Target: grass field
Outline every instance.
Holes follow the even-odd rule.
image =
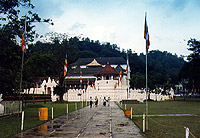
[[[184,126],[189,127],[190,130],[197,138],[200,137],[200,116],[180,116],[178,117],[153,117],[149,118],[149,130],[145,134],[147,138],[185,138],[185,131]],[[148,102],[149,108],[149,114],[153,115],[160,114],[196,114],[200,115],[200,102],[190,101],[166,101],[162,102]],[[47,121],[39,121],[38,108],[43,107],[48,107],[48,116],[51,121],[51,107],[54,107],[54,118],[67,113],[67,108],[66,103],[53,103],[49,102],[45,104],[43,103],[28,103],[22,107],[24,107],[25,115],[24,130],[37,126],[46,122]],[[21,116],[16,115],[14,116],[8,116],[0,118],[0,138],[5,138],[11,136],[20,132],[21,126]],[[142,104],[127,104],[127,109],[133,107],[134,115],[141,115],[145,112],[146,106],[145,102]],[[133,120],[138,127],[142,130],[142,117],[133,117]],[[69,112],[75,111],[75,103],[71,102],[68,103],[69,107]],[[82,108],[82,103],[77,103],[78,109]],[[121,105],[122,109],[124,109],[124,105]],[[190,138],[194,138],[191,135],[190,133]],[[84,105],[85,107],[85,102]]]
[[[75,104],[74,102],[64,103],[55,103],[47,102],[45,105],[43,102],[39,102],[34,104],[32,103],[27,103],[26,105],[24,104],[23,108],[25,113],[24,128],[24,130],[37,126],[46,122],[47,121],[40,121],[39,118],[39,112],[38,108],[43,107],[48,107],[48,120],[51,120],[51,114],[52,106],[54,109],[54,118],[65,114],[67,113],[67,103],[69,107],[69,112],[71,112],[75,110]],[[19,133],[21,129],[21,113],[20,115],[16,115],[3,117],[0,118],[0,138],[6,138],[15,134]],[[82,107],[82,103],[78,102],[77,103],[77,109],[79,109]],[[84,107],[86,105],[85,101],[84,103]]]
[[[185,137],[185,131],[184,126],[188,127],[193,135],[197,137],[200,137],[200,116],[190,116],[168,117],[164,116],[166,117],[151,117],[148,119],[149,125],[149,129],[145,134],[147,138],[181,138]],[[164,101],[162,102],[148,102],[149,107],[148,110],[149,114],[153,115],[160,114],[196,114],[200,115],[200,102],[190,101]],[[146,108],[146,104],[144,103],[142,104],[128,104],[126,105],[127,109],[133,108],[134,113],[132,114],[136,115],[140,115],[144,113]],[[142,130],[142,117],[133,117],[133,120],[138,127]],[[122,109],[124,109],[125,105],[121,105]],[[194,138],[193,137],[190,133],[190,138]]]

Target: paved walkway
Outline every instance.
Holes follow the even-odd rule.
[[[101,105],[97,107],[92,108],[86,107],[84,108],[62,116],[46,123],[45,124],[38,127],[33,128],[18,134],[11,138],[41,138],[45,137],[46,138],[50,137],[59,138],[79,138],[77,137],[84,138],[145,138],[140,134],[140,130],[137,127],[132,121],[125,117],[123,111],[113,102],[111,102],[111,105],[105,107]]]

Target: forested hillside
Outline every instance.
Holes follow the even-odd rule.
[[[155,51],[150,51],[148,54],[148,86],[151,90],[161,87],[166,89],[172,87],[179,82],[179,72],[183,65],[184,65],[184,61],[183,58],[179,57],[176,55],[172,55],[172,54],[165,51],[163,52],[157,50]],[[132,80],[133,82],[131,83],[132,87],[139,88],[144,88],[145,86],[145,59],[146,61],[145,56],[143,53],[138,56],[136,54],[134,58],[131,57],[135,54],[131,54],[130,56],[130,60],[132,73]]]
[[[118,45],[107,43],[102,44],[98,41],[93,41],[88,38],[84,38],[80,40],[76,37],[67,39],[67,38],[60,41],[55,37],[51,42],[46,43],[38,42],[30,46],[27,53],[25,58],[24,73],[24,81],[32,82],[38,77],[43,77],[48,76],[52,77],[59,76],[63,71],[64,60],[66,53],[68,58],[69,70],[70,68],[70,64],[76,61],[79,57],[118,57],[120,56],[126,58],[127,52],[129,56],[129,60],[131,71],[131,88],[145,88],[145,55],[142,53],[138,55],[137,53],[133,53],[132,50],[125,51],[125,50],[120,51],[120,48],[116,46]],[[152,89],[157,88],[155,87],[171,86],[178,83],[178,78],[179,72],[182,67],[184,63],[183,59],[171,54],[167,52],[163,52],[156,50],[158,51],[150,51],[148,55],[148,69],[149,87]]]

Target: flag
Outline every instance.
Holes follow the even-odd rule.
[[[118,80],[118,83],[117,83],[119,87],[119,78]]]
[[[64,76],[66,76],[67,72],[67,53],[66,55],[64,67]]]
[[[148,51],[150,43],[149,36],[148,27],[146,19],[146,14],[148,13],[145,13],[145,19],[144,32],[144,38],[146,41],[146,51],[148,54]]]
[[[121,70],[120,73],[120,82],[122,79]]]
[[[128,76],[128,69],[129,65],[128,58],[128,52],[127,54],[127,62],[126,73]]]
[[[80,83],[82,83],[82,71],[80,71]]]
[[[21,48],[24,53],[26,53],[26,31],[24,31],[22,35],[22,41]]]
[[[24,53],[26,53],[26,17],[25,20],[25,26],[24,31],[22,35],[22,41],[21,48]]]
[[[118,84],[116,83],[115,82],[114,89],[115,91],[116,89]]]
[[[114,85],[114,91],[116,88],[117,84]]]

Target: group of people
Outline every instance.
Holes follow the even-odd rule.
[[[96,95],[95,100],[95,107],[99,106],[98,105],[98,99]],[[92,108],[92,106],[93,102],[92,97],[90,97],[90,108]]]
[[[105,107],[107,102],[109,107],[110,105],[110,100],[111,100],[109,96],[106,100],[106,98],[105,96],[103,100],[103,104]],[[98,99],[96,95],[95,100],[95,107],[99,106],[98,105]],[[92,108],[93,102],[93,100],[91,96],[90,98],[90,108]]]
[[[108,104],[109,107],[110,105],[110,97],[107,98],[107,100],[105,96],[103,100],[103,104],[105,107],[107,102]]]

